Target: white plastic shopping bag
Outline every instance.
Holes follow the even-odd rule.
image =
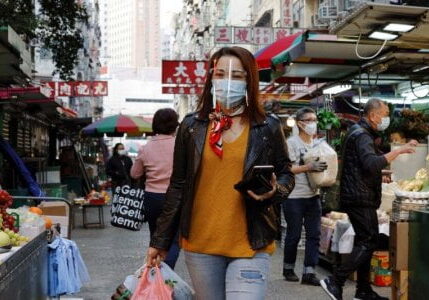
[[[336,151],[331,147],[324,141],[320,141],[320,142],[307,152],[304,156],[304,161],[306,164],[312,161],[317,160],[322,161],[327,163],[327,169],[322,172],[309,172],[308,177],[312,188],[327,187],[334,185],[336,181],[338,170],[338,159]]]
[[[173,300],[191,300],[195,293],[193,289],[178,275],[166,264],[163,262],[161,262],[160,269],[163,280],[168,284],[173,287]],[[144,265],[135,272],[135,274],[127,276],[123,284],[130,292],[134,293],[136,289],[140,279],[141,273],[142,275],[147,265]]]

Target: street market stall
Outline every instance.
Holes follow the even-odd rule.
[[[78,292],[83,283],[89,281],[85,265],[81,258],[76,244],[65,237],[70,238],[71,232],[71,206],[65,198],[45,197],[12,197],[4,190],[0,190],[0,299],[41,299],[46,297]],[[53,285],[58,279],[57,265],[61,259],[69,259],[63,255],[70,255],[70,260],[76,262],[80,260],[79,265],[71,266],[63,265],[83,272],[83,277],[71,285],[59,287]],[[66,274],[72,274],[65,269],[61,269],[64,284],[77,278],[68,278]],[[14,201],[21,200],[20,204],[26,203],[31,206],[24,205],[17,208],[11,208]],[[74,251],[69,251],[62,247],[73,247]],[[38,207],[33,205],[39,203]]]
[[[392,281],[392,299],[407,299],[408,291],[410,297],[415,297],[429,285],[429,280],[422,275],[420,264],[425,260],[422,255],[426,239],[417,237],[426,219],[422,211],[413,231],[415,210],[424,211],[429,209],[427,170],[428,166],[429,104],[429,52],[428,8],[377,4],[372,2],[363,4],[331,26],[331,35],[308,31],[291,36],[280,43],[267,47],[256,53],[262,80],[271,82],[265,90],[279,90],[288,92],[288,100],[310,99],[309,105],[317,110],[319,119],[319,132],[321,137],[326,137],[331,146],[336,149],[341,163],[341,146],[347,129],[361,117],[364,104],[373,97],[389,102],[392,123],[390,127],[379,139],[381,149],[385,152],[395,149],[408,140],[415,139],[419,141],[415,154],[401,156],[390,165],[390,169],[383,172],[386,178],[390,177],[393,182],[382,186],[382,202],[379,213],[379,229],[390,242],[382,248],[390,252],[377,252],[374,256],[373,274],[378,274],[378,285]],[[339,182],[333,186],[322,190],[324,213],[322,225],[321,259],[335,264],[339,252],[347,253],[353,240],[353,230],[347,217],[340,214],[341,218],[336,218],[335,210],[339,209]],[[307,88],[298,93],[290,93],[292,83],[306,84]],[[408,290],[408,276],[413,286],[413,291]],[[294,118],[292,113],[288,118]]]

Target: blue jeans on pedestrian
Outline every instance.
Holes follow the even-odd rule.
[[[266,294],[270,263],[270,255],[266,253],[257,253],[253,258],[231,258],[223,256],[211,255],[197,253],[185,251],[185,260],[196,294],[196,300],[263,300]]]
[[[306,235],[304,267],[303,273],[314,273],[314,269],[318,262],[319,256],[319,248],[321,225],[321,205],[319,196],[308,198],[291,198],[284,200],[282,204],[285,218],[287,225],[284,249],[284,260],[283,269],[294,269],[297,255],[297,247],[301,238],[302,226],[304,225]]]
[[[145,192],[144,203],[145,211],[147,220],[149,225],[150,234],[151,238],[156,229],[156,223],[159,216],[161,215],[162,211],[163,204],[165,200],[165,193],[159,193]],[[178,231],[171,245],[166,258],[164,262],[168,265],[173,269],[174,269],[177,260],[180,253],[180,248],[178,242]]]

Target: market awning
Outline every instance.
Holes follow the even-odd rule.
[[[55,98],[50,96],[50,91],[43,87],[21,87],[19,88],[0,88],[0,104],[21,104],[27,110],[34,114],[41,113],[50,116],[56,116],[59,114],[65,117],[69,118],[73,118],[77,117],[77,113],[69,108],[64,107],[59,103],[57,102]]]
[[[373,31],[378,30],[383,31],[383,28],[390,23],[409,24],[416,26],[408,32],[399,33],[397,39],[387,42],[387,46],[395,46],[400,48],[417,49],[429,49],[429,8],[425,7],[411,6],[402,6],[374,3],[370,3],[364,3],[357,9],[331,28],[331,32],[342,37],[352,38],[356,40],[360,35],[362,38],[362,42],[368,41],[368,37]]]
[[[45,100],[50,98],[50,93],[45,88],[41,87],[24,87],[22,88],[0,88],[0,100],[9,100],[11,99],[19,101],[37,102],[40,101]]]
[[[258,51],[254,54],[259,70],[266,69],[271,69],[272,64],[271,59],[275,56],[301,41],[302,37],[302,33],[297,33],[278,40],[277,41]]]
[[[335,81],[358,72],[360,65],[363,63],[356,53],[356,41],[351,39],[339,38],[335,35],[324,34],[308,31],[297,36],[291,46],[278,54],[271,59],[271,69],[260,70],[261,81],[272,81],[290,83],[302,83],[307,78],[314,82]],[[380,43],[376,42],[360,44],[358,51],[361,56],[370,56],[377,52],[380,48]],[[383,51],[388,51],[390,47],[385,47]]]
[[[392,51],[380,56],[375,59],[369,61],[362,65],[362,71],[368,74],[372,77],[376,79],[378,84],[394,84],[405,80],[409,80],[423,82],[429,80],[429,53],[408,49],[406,50],[400,49],[398,50]]]
[[[314,81],[329,81],[338,80],[359,71],[358,70],[363,61],[356,55],[356,43],[354,40],[339,38],[335,35],[331,35],[308,32],[303,35],[303,37],[300,42],[272,58],[273,65],[277,66],[278,73],[275,76],[288,77],[307,77]],[[376,44],[363,44],[359,46],[359,55],[368,56],[372,55],[378,51],[381,45]]]

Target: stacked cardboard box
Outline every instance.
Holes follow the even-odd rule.
[[[392,300],[408,300],[408,254],[409,232],[409,222],[390,222],[390,235],[389,239],[390,259],[392,271]]]
[[[70,213],[69,208],[64,202],[60,201],[43,201],[39,206],[42,210],[44,216],[48,217],[52,220],[53,224],[60,224],[61,230],[61,236],[65,238],[70,238],[69,233],[69,219]]]

